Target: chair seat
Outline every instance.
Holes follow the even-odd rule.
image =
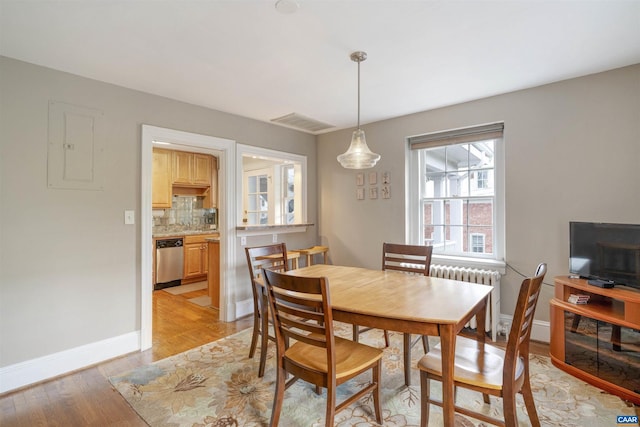
[[[474,340],[458,336],[456,340],[456,349],[454,369],[454,381],[490,389],[501,390],[503,386],[503,371],[505,355],[505,351],[489,344],[484,344],[484,362],[482,366],[479,365],[482,351],[478,348],[479,344]],[[442,362],[441,347],[439,343],[435,348],[422,357],[418,364],[418,368],[440,378],[442,370]],[[520,378],[524,371],[524,365],[520,357],[518,358],[516,368],[516,378]]]
[[[358,343],[335,336],[336,379],[339,384],[341,378],[349,378],[369,366],[375,361],[381,359],[383,354],[382,350],[366,345]],[[297,365],[306,370],[311,370],[320,373],[327,373],[327,358],[325,349],[300,342],[297,342],[285,351],[285,357],[288,361]]]

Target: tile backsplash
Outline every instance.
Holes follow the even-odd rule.
[[[156,209],[152,211],[153,215],[153,233],[164,233],[168,232],[209,230],[216,229],[216,224],[207,224],[205,221],[205,216],[214,210],[202,208],[204,199],[202,196],[184,196],[174,195],[172,201],[172,207],[169,209]]]

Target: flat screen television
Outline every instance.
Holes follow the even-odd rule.
[[[605,281],[614,285],[626,285],[640,290],[640,224],[626,224],[579,222],[571,221],[570,226],[570,273],[588,279]]]

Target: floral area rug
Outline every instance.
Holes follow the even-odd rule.
[[[252,330],[249,329],[223,339],[111,378],[111,382],[137,413],[152,427],[245,427],[268,426],[275,389],[275,346],[271,343],[269,347],[266,372],[263,378],[257,377],[259,353],[252,359],[247,358]],[[609,395],[553,367],[548,357],[531,356],[531,378],[538,414],[543,426],[615,426],[617,415],[635,415],[635,411],[616,396]],[[404,385],[402,349],[402,334],[390,333],[391,345],[384,350],[381,403],[385,427],[418,426],[420,416],[420,391],[419,372],[415,366],[423,352],[420,344],[413,347],[412,359],[412,384],[409,388]],[[317,396],[312,385],[299,381],[286,391],[280,425],[288,427],[324,426],[326,391]],[[337,426],[376,426],[371,398],[367,396],[337,414],[335,422]],[[499,417],[502,413],[502,400],[491,397],[491,405],[484,404],[481,394],[459,389],[457,395],[458,404]],[[370,373],[365,373],[339,387],[338,401],[349,392],[364,386],[370,379]],[[384,347],[382,332],[373,330],[361,335],[361,342],[378,347]],[[441,408],[431,405],[429,426],[443,426]],[[518,396],[518,417],[521,427],[530,425],[521,396]],[[456,426],[485,426],[479,421],[456,414]],[[351,325],[337,324],[336,334],[347,337],[351,334]],[[431,381],[432,395],[440,396],[440,383]]]

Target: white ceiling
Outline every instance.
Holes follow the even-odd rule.
[[[630,65],[640,63],[640,1],[548,1],[512,0],[508,1],[298,0],[299,8],[293,14],[283,14],[275,9],[275,0],[176,0],[170,1],[116,0],[0,0],[0,54],[5,56],[150,93],[264,121],[294,112],[341,128],[354,127],[357,117],[357,65],[348,58],[353,50],[367,51],[368,59],[361,64],[361,123],[366,123]]]

